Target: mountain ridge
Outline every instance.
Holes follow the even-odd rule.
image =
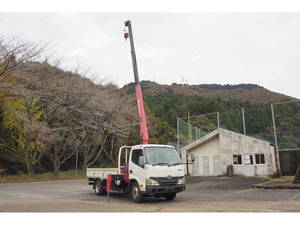
[[[276,102],[284,100],[291,100],[296,98],[283,94],[268,90],[262,86],[255,84],[245,83],[232,85],[230,84],[220,85],[222,84],[199,84],[195,85],[181,84],[174,83],[170,85],[164,84],[160,84],[155,82],[149,81],[142,81],[141,83],[144,96],[151,96],[159,94],[170,94],[190,96],[199,96],[212,98],[233,99],[244,101],[263,103],[272,102]],[[134,83],[130,83],[123,86],[129,95],[134,93]]]

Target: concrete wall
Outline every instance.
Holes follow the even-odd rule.
[[[190,154],[189,152],[189,158],[191,158],[191,154],[195,155],[193,156],[198,156],[199,160],[199,174],[200,176],[204,176],[203,164],[203,156],[208,156],[209,162],[209,176],[214,176],[214,166],[213,157],[220,154],[219,149],[219,139],[218,135],[217,135],[205,143],[198,146],[193,149],[192,150]],[[189,165],[189,170],[190,174],[192,174],[193,166],[197,166],[195,165]]]
[[[234,175],[246,175],[250,176],[259,175],[271,175],[275,173],[275,159],[274,148],[268,142],[223,129],[219,129],[210,133],[198,140],[183,148],[183,162],[186,163],[185,156],[187,149],[189,159],[191,159],[191,154],[199,157],[199,175],[204,176],[203,165],[203,156],[208,156],[209,162],[209,175],[212,176],[216,175],[214,168],[214,156],[219,156],[219,170],[217,175],[223,175],[227,174],[227,169],[228,165],[233,165],[233,167]],[[255,164],[255,154],[264,154],[265,158],[265,164]],[[234,165],[233,164],[233,155],[238,154],[242,156],[242,165]],[[253,165],[245,165],[245,157],[249,154],[253,154]],[[189,165],[189,174],[192,174],[193,166],[195,170],[195,165]]]
[[[270,143],[254,138],[226,130],[220,128],[220,155],[221,153],[220,162],[221,173],[225,174],[227,170],[227,165],[233,165],[233,154],[242,154],[242,165],[234,165],[234,174],[239,175],[245,175],[245,163],[244,159],[247,154],[265,154],[265,164],[255,165],[255,158],[253,158],[256,172],[256,175],[271,175],[275,172],[274,153],[274,149],[270,145]]]

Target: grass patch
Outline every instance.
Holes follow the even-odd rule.
[[[24,174],[15,175],[5,176],[0,177],[0,183],[10,183],[29,182],[45,181],[58,180],[77,179],[81,179],[86,178],[85,174],[80,170],[78,170],[78,173],[76,177],[76,171],[74,170],[70,170],[68,171],[62,171],[57,174],[59,175],[55,175],[52,173],[46,173],[38,174],[31,176]]]
[[[262,177],[267,179],[267,181],[266,181],[258,184],[261,185],[262,185],[270,183],[285,183],[287,182],[292,183],[294,178],[294,176],[284,176],[280,177],[273,177],[275,178],[269,177]]]
[[[270,178],[268,179],[272,182],[284,183],[287,182],[292,182],[294,178],[294,176],[281,176],[283,177]]]

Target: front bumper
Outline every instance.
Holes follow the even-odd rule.
[[[146,187],[146,191],[142,191],[142,194],[147,195],[154,195],[161,194],[172,193],[176,193],[181,192],[185,190],[185,184],[178,184],[176,185],[170,185],[166,186],[162,185],[147,185]]]

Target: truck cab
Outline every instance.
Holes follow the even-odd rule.
[[[153,145],[148,144],[144,145],[136,145],[132,147],[130,154],[130,159],[128,165],[129,179],[131,183],[131,196],[134,201],[138,201],[139,195],[146,196],[165,197],[170,200],[175,198],[177,192],[185,191],[184,165],[181,162],[178,152],[172,146],[164,145]],[[134,181],[137,185],[133,186]]]
[[[99,191],[103,194],[109,192],[119,192],[128,193],[131,197],[133,201],[137,203],[142,202],[144,197],[152,196],[157,198],[164,197],[168,200],[172,200],[176,197],[176,193],[180,192],[185,190],[185,186],[184,169],[185,165],[181,163],[181,160],[178,153],[173,146],[166,145],[142,144],[141,145],[129,146],[124,146],[119,149],[118,168],[100,169],[92,175],[93,168],[88,169],[87,173],[90,181],[98,195]]]

